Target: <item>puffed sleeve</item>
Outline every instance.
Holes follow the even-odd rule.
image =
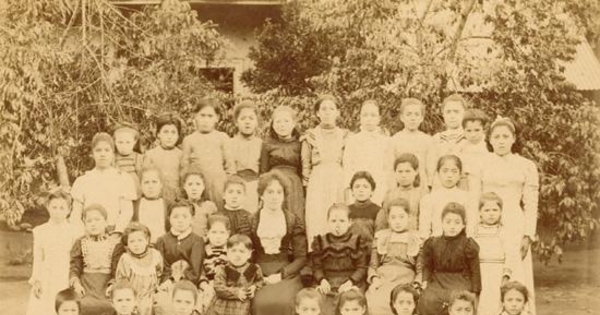
[[[270,153],[269,144],[266,140],[262,142],[261,148],[259,168],[259,173],[262,174],[268,172],[270,169]]]
[[[43,272],[42,267],[45,260],[45,253],[43,248],[41,244],[42,236],[40,235],[42,226],[33,229],[33,248],[32,253],[33,255],[32,272],[31,276],[29,280],[29,284],[34,285],[35,281],[39,280]]]
[[[311,245],[312,250],[309,255],[310,259],[310,263],[313,275],[313,277],[317,284],[319,284],[325,276],[324,275],[322,260],[323,252],[323,242],[321,236],[317,234],[314,238]]]
[[[307,239],[305,231],[304,223],[300,218],[293,214],[294,220],[292,231],[292,240],[291,238],[292,246],[292,251],[293,259],[291,263],[285,266],[282,270],[282,279],[286,278],[291,277],[299,273],[306,263],[307,257]]]
[[[111,274],[114,279],[115,276],[117,267],[120,260],[123,255],[126,251],[125,247],[121,242],[117,242],[114,247],[111,259]]]
[[[357,153],[355,149],[357,145],[356,136],[355,134],[350,134],[347,139],[347,142],[343,152],[343,157],[342,162],[344,173],[343,184],[349,186],[352,177],[357,168],[355,162]]]
[[[218,298],[226,300],[238,300],[238,293],[242,288],[234,287],[227,286],[227,274],[225,266],[221,265],[215,269],[214,287],[215,293]]]
[[[524,235],[529,236],[532,241],[536,233],[536,229],[538,213],[539,183],[539,174],[536,165],[531,161],[523,158],[525,166],[525,181],[523,189],[523,200],[522,198],[524,209],[525,223]]]
[[[304,138],[301,145],[301,155],[302,173],[302,177],[303,185],[306,186],[310,178],[311,173],[312,169],[312,147],[308,140]]]
[[[75,181],[71,189],[70,194],[73,200],[73,201],[77,201],[83,204],[85,204],[85,200],[86,182],[86,176],[85,174],[83,175],[78,177]]]
[[[115,280],[126,279],[131,279],[131,266],[128,261],[127,257],[124,255],[122,255],[119,260],[116,270],[115,275]]]
[[[475,240],[468,238],[465,250],[466,250],[465,256],[467,260],[467,264],[469,269],[469,273],[471,281],[471,292],[478,294],[481,292],[481,278],[479,256],[479,247]]]
[[[75,242],[72,247],[70,254],[69,284],[72,288],[74,282],[80,280],[80,277],[83,272],[84,262],[82,249],[81,244],[82,238],[78,238]]]
[[[159,277],[161,283],[165,282],[165,281],[170,279],[172,274],[172,270],[171,265],[166,258],[166,249],[165,236],[162,236],[157,239],[155,246],[163,258],[163,271],[161,277]]]
[[[225,133],[221,133],[222,140],[221,141],[221,147],[223,154],[224,164],[224,168],[227,175],[232,175],[236,173],[236,166],[234,154],[234,150],[232,146],[233,142]]]
[[[431,228],[432,222],[432,211],[433,213],[432,205],[431,194],[426,194],[421,200],[419,208],[419,225],[418,232],[422,240],[428,239],[431,234],[432,226]]]
[[[357,254],[355,259],[354,257],[354,266],[355,270],[349,278],[355,285],[359,285],[364,282],[367,275],[367,264],[368,266],[367,256],[368,246],[366,241],[360,236],[358,236],[356,246]]]
[[[433,273],[433,266],[434,268],[433,262],[434,258],[433,249],[433,242],[434,238],[432,237],[428,239],[424,243],[422,250],[421,260],[422,270],[422,282],[428,282]]]

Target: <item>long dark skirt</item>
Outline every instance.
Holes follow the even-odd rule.
[[[85,292],[85,294],[81,300],[81,315],[97,315],[112,312],[113,308],[109,300],[106,298],[105,293],[107,288],[107,284],[110,279],[110,275],[101,273],[83,273],[81,277],[81,282]]]
[[[252,315],[295,315],[295,297],[298,291],[302,290],[302,284],[298,275],[285,279],[278,283],[266,285],[256,292],[252,307]],[[277,273],[283,267],[288,263],[276,260],[272,261],[258,262],[265,276]]]
[[[459,273],[436,273],[433,276],[428,285],[419,298],[418,310],[420,315],[433,315],[446,314],[445,305],[449,302],[450,294],[455,290],[471,290],[471,284],[470,279]]]

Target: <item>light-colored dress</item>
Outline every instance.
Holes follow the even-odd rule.
[[[134,201],[137,197],[135,186],[132,177],[128,174],[111,167],[103,170],[92,169],[76,179],[71,190],[71,195],[73,199],[83,204],[83,209],[93,204],[99,204],[103,206],[107,212],[107,225],[114,226],[116,231],[123,231],[124,229],[131,220],[133,213],[133,208],[121,209],[120,200]],[[73,215],[81,216],[81,212]]]
[[[418,230],[419,214],[419,209],[421,200],[424,194],[424,190],[417,187],[411,187],[407,189],[399,186],[388,191],[384,199],[384,210],[379,212],[376,219],[376,231],[388,228],[388,213],[386,205],[397,199],[404,199],[409,202],[409,229],[414,230]]]
[[[117,266],[115,276],[116,280],[123,279],[129,280],[135,292],[139,315],[153,315],[152,310],[155,292],[158,288],[159,280],[162,274],[163,268],[163,260],[160,252],[153,248],[148,248],[146,253],[138,257],[130,253],[124,253],[121,257]]]
[[[260,164],[261,151],[263,140],[256,136],[247,137],[237,134],[230,140],[231,149],[235,166],[236,174],[243,178],[245,182],[246,199],[243,208],[253,214],[258,210],[258,201],[259,199],[257,190],[258,188],[259,162]]]
[[[462,176],[458,186],[462,189],[468,191],[473,194],[478,195],[481,188],[480,185],[480,180],[478,177],[481,172],[481,170],[484,166],[485,161],[490,153],[487,148],[485,141],[479,143],[474,145],[467,141],[464,141],[459,156],[462,162],[463,169]]]
[[[369,283],[374,277],[378,277],[381,282],[381,286],[377,289],[370,288],[366,294],[369,307],[369,314],[374,315],[392,315],[389,302],[390,294],[394,287],[401,284],[409,284],[416,280],[421,278],[420,271],[417,267],[417,258],[421,244],[419,237],[414,231],[407,231],[396,233],[389,229],[385,229],[377,232],[375,236],[374,246],[372,251],[368,274]]]
[[[180,167],[181,159],[183,154],[182,150],[176,147],[169,149],[165,149],[159,145],[145,152],[143,163],[144,167],[154,166],[160,170],[163,182],[162,197],[169,201],[174,201],[176,198],[181,196]]]
[[[434,158],[433,146],[434,142],[431,136],[421,131],[418,131],[414,133],[404,132],[406,131],[400,131],[391,138],[394,160],[400,156],[401,154],[408,153],[414,154],[417,158],[419,162],[418,175],[419,173],[419,187],[425,190],[430,183],[435,170],[430,171],[428,168],[428,161]],[[392,173],[395,171],[392,164]]]
[[[513,235],[520,241],[523,236],[529,236],[533,241],[536,231],[538,208],[539,184],[539,176],[535,163],[517,154],[509,154],[502,156],[491,154],[481,175],[482,187],[482,192],[494,192],[502,198],[503,202],[502,222],[509,234]],[[525,258],[518,263],[513,272],[514,279],[526,285],[530,294],[530,301],[535,301],[534,293],[533,270],[531,249]],[[535,303],[529,303],[529,311],[535,315]]]
[[[69,269],[70,251],[79,233],[77,228],[66,222],[57,224],[52,222],[48,222],[33,229],[33,259],[32,274],[29,282],[32,286],[36,281],[39,281],[42,289],[40,298],[35,297],[32,289],[30,296],[26,315],[50,314],[54,314],[54,309],[55,297],[58,292],[69,287]]]
[[[303,181],[307,184],[306,203],[306,229],[308,239],[312,240],[315,236],[327,233],[327,212],[330,206],[337,202],[344,202],[344,188],[348,186],[343,182],[342,158],[348,131],[337,127],[329,130],[317,127],[307,131],[303,138],[302,145],[302,169]]]
[[[472,235],[474,229],[478,221],[478,214],[474,200],[467,192],[456,187],[449,189],[441,186],[432,190],[433,191],[423,197],[420,204],[419,215],[419,234],[424,241],[431,236],[440,236],[443,234],[442,225],[442,212],[444,208],[448,203],[453,202],[460,204],[465,207],[466,213],[466,232],[468,236]]]
[[[344,181],[346,187],[350,187],[350,181],[353,175],[359,171],[368,171],[373,177],[376,183],[376,187],[370,200],[381,206],[385,194],[390,183],[393,166],[393,158],[390,143],[390,139],[383,130],[379,129],[375,131],[361,131],[348,137],[343,157]],[[346,203],[351,204],[355,200],[350,196]]]
[[[227,176],[235,173],[235,164],[230,149],[229,143],[230,139],[227,134],[216,130],[207,133],[195,132],[185,137],[183,141],[183,154],[181,162],[182,173],[190,167],[198,167],[204,176],[205,182],[205,188],[209,199],[217,205],[218,209],[222,209],[224,203],[223,196],[224,186]]]
[[[192,220],[192,229],[193,233],[205,239],[208,229],[208,217],[213,214],[217,213],[218,210],[216,205],[211,201],[207,200],[199,203],[193,202],[195,212],[194,216]]]
[[[492,226],[480,224],[476,228],[473,237],[480,247],[479,256],[482,288],[479,298],[477,315],[498,315],[502,309],[500,291],[503,276],[511,277],[513,266],[516,262],[517,256],[518,244],[515,238],[506,233],[506,229],[500,224],[493,225]]]

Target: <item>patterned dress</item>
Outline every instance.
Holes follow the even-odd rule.
[[[304,219],[305,215],[305,204],[303,183],[301,177],[301,143],[297,134],[293,133],[291,139],[281,139],[275,135],[271,135],[265,139],[262,145],[260,160],[260,173],[275,172],[282,176],[286,181],[284,184],[287,192],[286,199],[286,209],[295,213],[299,218]]]
[[[347,186],[343,181],[343,177],[342,158],[348,133],[348,131],[340,128],[326,129],[317,127],[307,131],[302,141],[302,169],[303,181],[307,185],[306,202],[306,206],[307,238],[312,239],[317,235],[325,234],[327,230],[326,224],[327,220],[327,210],[335,203],[340,202],[344,202],[344,190]]]
[[[366,293],[370,315],[392,315],[389,303],[390,294],[394,287],[401,284],[409,284],[416,280],[420,281],[421,277],[420,272],[420,267],[417,263],[417,257],[419,253],[421,242],[417,234],[413,231],[393,232],[390,228],[376,232],[375,239],[369,267],[368,278],[370,283],[374,277],[378,277],[381,282],[381,286],[375,290],[372,286]]]
[[[160,146],[157,146],[145,152],[143,163],[144,167],[154,166],[160,170],[163,182],[162,197],[169,201],[173,201],[181,196],[181,192],[180,165],[183,153],[182,150],[176,147],[170,149],[166,149]]]
[[[335,300],[339,287],[344,283],[349,280],[363,292],[366,287],[367,263],[367,254],[369,249],[362,237],[348,232],[340,236],[336,236],[330,233],[316,236],[312,243],[312,251],[310,254],[310,266],[314,278],[315,284],[319,284],[323,279],[327,279],[331,287],[332,293],[326,296],[326,300],[322,313],[324,315],[331,315],[335,314]]]
[[[74,244],[71,251],[71,257],[69,275],[69,282],[72,287],[74,283],[79,282],[83,287],[86,293],[81,300],[81,314],[86,315],[92,315],[101,314],[112,309],[112,305],[105,295],[109,282],[113,278],[116,266],[124,249],[120,245],[119,241],[105,234],[100,236],[85,236],[78,239]]]
[[[227,175],[231,175],[235,173],[235,164],[232,153],[230,151],[229,137],[225,133],[215,130],[207,133],[195,132],[185,137],[183,141],[183,154],[181,162],[182,173],[190,167],[196,167],[200,169],[205,179],[205,187],[209,200],[216,204],[218,209],[222,209],[224,202],[222,196]]]
[[[252,238],[254,246],[254,260],[260,267],[265,277],[279,273],[282,279],[279,283],[267,284],[257,292],[252,307],[252,314],[287,315],[295,315],[294,299],[297,293],[302,287],[299,275],[301,269],[305,266],[307,253],[307,241],[304,226],[301,220],[292,211],[283,211],[283,218],[283,235],[278,239],[271,239],[274,235],[263,231],[271,229],[270,221],[262,225],[261,212],[270,210],[260,210],[253,218],[253,233]],[[270,245],[276,243],[274,247]]]
[[[368,171],[373,177],[376,183],[376,186],[371,199],[374,203],[381,205],[385,194],[390,183],[393,166],[393,158],[389,136],[381,129],[370,132],[364,131],[348,136],[348,138],[343,157],[344,177],[345,186],[349,187],[350,181],[353,175],[359,171]],[[347,203],[354,202],[353,197]]]
[[[230,264],[217,267],[214,283],[216,298],[208,313],[215,315],[250,315],[252,299],[247,299],[243,301],[239,300],[237,292],[241,289],[246,290],[251,286],[255,286],[258,291],[264,284],[262,272],[259,266],[253,263],[249,263],[240,267],[235,267]]]
[[[509,154],[502,156],[491,154],[485,164],[487,168],[483,169],[480,177],[482,181],[482,192],[494,192],[500,196],[503,201],[502,224],[507,229],[507,233],[516,237],[519,245],[523,236],[528,236],[533,240],[536,234],[539,188],[539,177],[536,165],[530,160],[516,154]],[[530,250],[525,258],[519,260],[513,271],[513,279],[522,283],[529,289],[530,301],[535,301],[534,291],[532,255]],[[529,312],[535,315],[535,303],[529,303]]]
[[[502,309],[501,302],[500,289],[504,275],[510,279],[513,270],[518,258],[518,240],[513,236],[507,234],[505,228],[500,224],[490,225],[479,224],[476,229],[473,238],[478,244],[480,249],[479,255],[482,284],[482,289],[480,294],[477,314],[482,315],[497,315]]]
[[[33,258],[32,273],[29,282],[32,286],[37,280],[41,285],[41,296],[36,298],[32,289],[30,296],[26,315],[53,314],[54,308],[55,297],[58,292],[69,287],[69,254],[73,245],[79,234],[78,230],[66,221],[62,223],[55,224],[52,220],[33,229]]]
[[[255,213],[258,209],[258,204],[259,198],[257,190],[258,186],[258,178],[260,170],[260,166],[259,168],[263,140],[255,136],[249,137],[245,137],[240,134],[236,134],[230,141],[231,149],[235,166],[236,174],[243,178],[245,181],[246,200],[243,207],[251,213]]]
[[[481,288],[481,280],[479,258],[479,247],[473,239],[466,237],[464,229],[457,235],[452,237],[446,236],[439,236],[428,239],[423,246],[423,276],[422,281],[427,283],[427,288],[423,291],[419,300],[418,310],[420,315],[435,315],[442,314],[444,310],[444,304],[448,302],[450,295],[453,290],[466,290],[479,295]]]
[[[147,248],[146,252],[140,255],[129,252],[123,254],[120,259],[116,270],[115,279],[125,279],[129,281],[134,289],[136,296],[137,307],[139,315],[153,315],[153,308],[154,298],[163,270],[163,260],[160,252],[152,248]]]
[[[224,210],[217,213],[226,217],[229,219],[231,231],[230,235],[237,234],[243,234],[251,237],[252,231],[252,214],[244,209],[230,210],[226,208]]]

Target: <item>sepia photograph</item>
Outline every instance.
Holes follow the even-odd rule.
[[[600,311],[600,0],[0,0],[0,314],[14,315],[593,315]]]

